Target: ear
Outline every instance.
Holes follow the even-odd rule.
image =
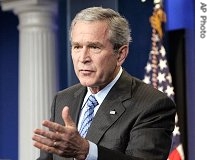
[[[127,46],[129,45],[124,45],[120,47],[117,54],[118,56],[117,60],[118,64],[117,62],[118,66],[121,66],[124,62],[128,54],[129,47]]]

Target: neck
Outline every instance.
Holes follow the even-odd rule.
[[[95,86],[89,87],[90,90],[92,94],[96,94],[108,85],[117,77],[119,78],[120,75],[119,76],[117,75],[122,73],[119,72],[122,72],[122,68],[120,67],[113,78],[109,80],[109,82],[99,86]]]

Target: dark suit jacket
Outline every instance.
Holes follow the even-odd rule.
[[[166,160],[169,153],[175,121],[175,104],[164,94],[155,89],[151,86],[146,84],[130,75],[126,72],[124,70],[120,78],[107,95],[96,114],[87,134],[86,138],[98,145],[98,160],[129,160],[133,159],[156,160]],[[62,109],[66,105],[70,107],[70,112],[73,120],[78,123],[80,108],[83,102],[84,97],[87,91],[86,87],[82,86],[81,84],[77,84],[58,93],[55,97],[52,106],[52,111],[51,120],[63,125],[64,123],[61,116]],[[69,160],[72,158],[62,158],[56,155],[53,155],[42,152],[38,160]],[[117,114],[110,114],[110,112],[115,110]]]

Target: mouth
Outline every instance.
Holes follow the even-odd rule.
[[[89,74],[93,73],[95,71],[91,70],[90,70],[83,69],[79,70],[79,72],[86,75]]]

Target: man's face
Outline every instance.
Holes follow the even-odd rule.
[[[81,84],[88,87],[101,89],[114,79],[119,70],[122,63],[119,59],[119,53],[114,53],[113,46],[108,38],[108,26],[104,21],[90,22],[82,21],[78,21],[73,28],[71,36],[72,42],[71,41],[72,49],[71,49],[74,68],[75,72]]]

